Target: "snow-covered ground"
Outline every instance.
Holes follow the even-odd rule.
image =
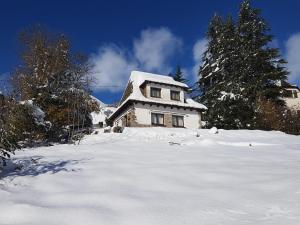
[[[31,225],[178,225],[283,225],[300,225],[300,137],[288,135],[278,132],[248,131],[227,131],[221,130],[216,134],[207,130],[196,131],[180,129],[152,128],[132,128],[125,130],[123,134],[107,134],[101,133],[87,136],[81,145],[60,145],[19,151],[14,158],[14,162],[23,162],[24,167],[14,172],[3,171],[0,181],[0,224]]]

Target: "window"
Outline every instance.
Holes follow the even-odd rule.
[[[290,90],[284,90],[283,92],[283,96],[288,98],[292,98],[293,96],[293,92]]]
[[[298,98],[297,91],[295,89],[293,92],[294,94],[294,98]]]
[[[172,123],[173,127],[184,127],[184,117],[182,116],[177,116],[173,115],[172,118]]]
[[[152,125],[161,126],[165,125],[164,124],[164,114],[152,113],[151,114],[151,121]]]
[[[150,92],[150,96],[156,98],[161,98],[161,90],[162,89],[158,88],[151,87]]]
[[[171,97],[170,95],[171,99],[171,100],[175,100],[180,101],[180,92],[178,91],[172,91],[172,89],[170,93]]]

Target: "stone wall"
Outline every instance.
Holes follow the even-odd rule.
[[[165,113],[164,116],[164,125],[169,128],[173,127],[172,122],[172,114],[170,113]]]

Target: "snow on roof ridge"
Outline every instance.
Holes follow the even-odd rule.
[[[150,81],[162,83],[179,86],[182,87],[188,88],[189,87],[185,84],[174,80],[173,77],[165,75],[151,73],[147,72],[139,71],[132,71],[130,77],[130,81],[136,81],[141,84],[145,81]]]

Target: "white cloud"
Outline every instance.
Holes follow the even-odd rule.
[[[161,28],[157,29],[151,29],[143,30],[139,39],[134,40],[134,54],[136,58],[139,62],[142,68],[148,71],[159,71],[165,73],[168,69],[168,61],[173,54],[180,48],[182,44],[181,40],[172,33],[169,29],[165,28]]]
[[[95,83],[93,86],[94,91],[106,91],[108,90],[112,92],[117,92],[123,90],[124,86],[127,81],[131,71],[137,68],[136,62],[128,59],[128,57],[124,51],[115,46],[110,45],[110,46],[101,47],[98,52],[98,53],[91,56],[90,60],[93,65],[92,74],[95,78]]]
[[[208,41],[207,43],[207,39],[204,38],[199,40],[194,44],[193,49],[193,55],[194,63],[195,63],[193,68],[192,71],[195,81],[199,80],[198,79],[198,73],[200,64],[202,60],[203,53],[204,53],[207,47]]]
[[[100,47],[98,53],[91,56],[90,61],[93,66],[93,75],[97,81],[93,89],[97,92],[105,91],[116,92],[123,90],[126,84],[131,71],[134,70],[140,70],[150,72],[167,73],[171,71],[169,62],[173,55],[175,53],[181,49],[182,44],[181,39],[177,37],[167,28],[159,28],[155,29],[148,29],[141,31],[140,38],[133,40],[133,50],[128,50],[112,45],[107,45]]]
[[[299,82],[300,84],[300,33],[296,33],[298,34],[291,35],[289,39],[287,40],[286,45],[286,58],[288,62],[287,66],[290,72],[291,72],[289,76],[289,80],[293,82]]]

